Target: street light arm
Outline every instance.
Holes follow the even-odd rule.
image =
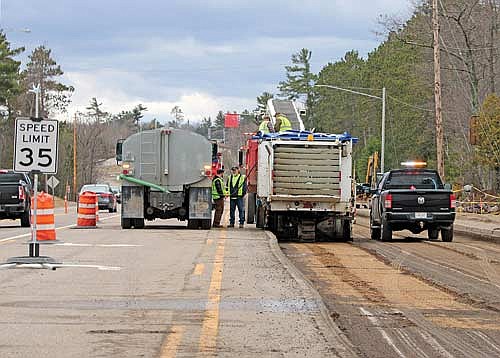
[[[335,86],[331,85],[325,85],[317,84],[313,86],[316,87],[322,87],[331,88],[347,92],[364,96],[376,99],[382,100],[382,98],[377,96],[371,95],[369,94],[356,91]]]

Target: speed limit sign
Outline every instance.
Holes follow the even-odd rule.
[[[58,145],[58,121],[46,119],[42,120],[33,120],[29,118],[16,118],[16,135],[14,161],[14,171],[23,172],[38,171],[42,173],[53,174],[57,173]]]

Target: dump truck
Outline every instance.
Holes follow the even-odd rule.
[[[118,141],[116,149],[116,161],[121,164],[122,170],[120,177],[122,181],[122,188],[121,199],[122,203],[121,218],[121,226],[125,229],[133,227],[137,229],[143,228],[146,220],[165,219],[176,218],[181,221],[187,221],[188,228],[211,229],[211,193],[212,153],[217,150],[209,140],[199,134],[184,130],[172,128],[160,128],[136,133],[126,139]]]
[[[246,147],[246,169],[248,180],[248,213],[250,221],[255,218],[257,227],[270,229],[280,240],[316,241],[335,239],[350,240],[351,236],[355,204],[355,187],[352,172],[352,146],[358,140],[347,134],[325,134],[296,130],[281,133],[259,134],[248,140]]]

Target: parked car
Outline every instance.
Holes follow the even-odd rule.
[[[121,202],[121,188],[116,186],[112,186],[111,188],[113,192],[115,195],[117,202],[118,203],[120,204]]]
[[[117,202],[116,197],[111,188],[108,184],[87,184],[82,187],[80,191],[80,195],[85,192],[93,192],[97,194],[98,198],[98,202],[99,210],[107,210],[111,213],[117,211]]]
[[[30,209],[32,190],[32,185],[31,180],[27,174],[21,173],[16,173],[11,170],[0,170],[0,219],[20,219],[22,227],[30,227]]]

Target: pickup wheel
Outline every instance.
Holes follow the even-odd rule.
[[[441,228],[441,233],[442,241],[445,242],[452,242],[453,240],[453,225],[452,225],[448,228]]]
[[[428,236],[429,240],[437,240],[439,235],[439,230],[436,228],[432,228],[428,229]]]
[[[21,227],[30,227],[31,223],[30,216],[30,208],[27,208],[27,210],[23,212],[23,213],[20,219],[21,219]]]
[[[388,241],[392,240],[392,229],[386,219],[382,219],[381,228],[381,237],[382,241]]]
[[[374,240],[380,240],[381,238],[381,232],[380,228],[374,227],[373,219],[370,213],[370,231],[371,239]]]

